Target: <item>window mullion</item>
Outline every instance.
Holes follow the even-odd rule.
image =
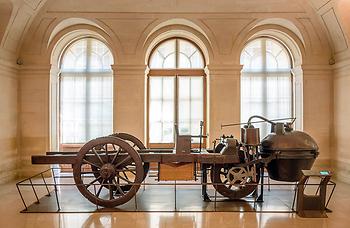
[[[174,116],[174,120],[178,127],[179,127],[179,117],[178,119],[179,113],[178,115],[179,111],[178,99],[179,93],[179,87],[178,76],[179,78],[178,74],[175,74],[175,85],[174,85],[175,87],[174,92],[175,90],[174,99],[174,103],[175,109]],[[174,133],[176,134],[176,132],[174,129]],[[174,134],[174,138],[175,140],[175,136]]]
[[[179,61],[179,42],[177,38],[175,41],[175,66],[177,70],[179,67],[179,63],[178,65]]]
[[[264,87],[262,91],[263,95],[263,106],[262,108],[263,112],[262,112],[264,116],[267,116],[267,94],[268,82],[267,75],[268,77],[267,70],[267,61],[266,56],[267,58],[266,45],[266,40],[264,37],[261,41],[261,49],[262,61],[262,65],[263,83]]]
[[[90,57],[91,49],[91,40],[89,39],[87,39],[86,48],[86,66],[85,73],[86,71],[85,80],[86,85],[85,86],[85,130],[85,140],[87,140],[90,138],[91,130],[89,125],[90,109],[90,104],[89,100],[90,94],[89,87],[90,83],[89,72],[91,65],[91,55]]]

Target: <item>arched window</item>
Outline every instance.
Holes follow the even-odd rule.
[[[112,133],[112,122],[113,112],[112,108],[113,100],[112,74],[111,65],[113,62],[113,57],[108,47],[102,42],[93,38],[84,38],[76,41],[67,47],[62,56],[60,66],[59,89],[59,127],[60,145],[71,144],[79,144],[84,143],[91,139]]]
[[[149,59],[148,90],[148,140],[149,146],[173,146],[175,133],[174,124],[178,122],[179,134],[184,134],[199,135],[200,131],[200,121],[205,121],[205,83],[206,79],[204,71],[205,62],[201,50],[192,42],[188,40],[180,38],[172,38],[157,45],[153,50]],[[193,142],[198,142],[198,139],[194,139]]]
[[[271,119],[278,118],[294,117],[293,108],[293,79],[291,71],[292,66],[291,57],[287,49],[279,42],[270,38],[258,38],[248,43],[241,54],[241,64],[243,65],[243,69],[241,73],[241,121],[246,122],[251,115],[261,115]],[[262,130],[262,137],[270,131],[264,123],[259,126]]]

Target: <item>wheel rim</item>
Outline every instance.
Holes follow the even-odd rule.
[[[75,182],[80,192],[91,202],[98,205],[106,207],[113,207],[127,202],[135,195],[143,179],[143,170],[142,161],[138,153],[127,143],[122,140],[115,137],[102,137],[90,141],[81,148],[77,156],[77,160],[73,167],[73,173]],[[123,186],[130,186],[126,188]]]
[[[239,199],[247,196],[251,194],[256,188],[257,184],[259,181],[259,176],[255,166],[247,167],[236,167],[232,165],[214,165],[211,170],[211,179],[213,183],[215,189],[222,195],[231,199]]]

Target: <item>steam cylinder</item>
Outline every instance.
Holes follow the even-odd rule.
[[[318,146],[314,139],[305,132],[298,131],[294,131],[290,129],[286,131],[283,124],[277,124],[273,130],[274,132],[266,136],[261,142],[260,152],[263,158],[269,156],[273,153],[277,153],[277,158],[271,161],[268,165],[267,169],[270,178],[274,180],[292,182],[298,181],[301,177],[301,170],[306,170],[310,169],[319,153],[318,150]]]

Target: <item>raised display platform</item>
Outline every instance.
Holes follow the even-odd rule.
[[[38,174],[36,178],[27,179],[17,184],[21,196],[26,208],[20,212],[27,213],[52,213],[56,212],[65,213],[118,212],[128,212],[132,211],[149,212],[212,212],[216,211],[227,212],[257,212],[290,213],[295,212],[295,196],[296,184],[283,182],[271,182],[269,186],[266,184],[264,194],[264,202],[256,202],[256,196],[247,197],[241,200],[229,200],[216,192],[212,185],[208,184],[208,193],[210,200],[203,200],[201,192],[201,183],[198,181],[165,181],[157,182],[155,175],[148,176],[133,199],[126,203],[115,208],[103,208],[92,203],[83,197],[78,190],[70,174],[62,175],[58,178],[44,178],[44,174]],[[309,182],[311,192],[317,190],[317,185]],[[100,194],[108,194],[108,191],[104,192]]]

